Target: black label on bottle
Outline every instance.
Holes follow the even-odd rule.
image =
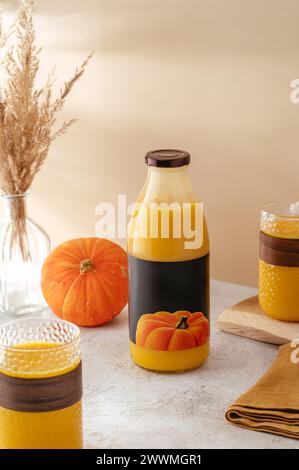
[[[173,341],[177,344],[173,348],[185,349],[203,344],[209,335],[209,326],[208,322],[209,314],[209,254],[193,260],[174,262],[160,262],[143,260],[130,255],[129,260],[129,325],[131,341],[146,348],[163,350],[170,349]],[[174,340],[171,329],[181,330]],[[186,331],[182,335],[182,330]]]

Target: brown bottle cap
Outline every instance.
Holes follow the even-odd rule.
[[[189,153],[185,151],[174,149],[162,149],[158,150],[151,151],[146,154],[145,161],[148,166],[160,167],[169,168],[181,167],[189,164],[191,160],[191,157]]]

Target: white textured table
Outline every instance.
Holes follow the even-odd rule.
[[[244,430],[226,423],[224,416],[227,406],[258,379],[273,361],[278,349],[274,346],[226,334],[217,330],[216,319],[225,308],[247,297],[256,293],[255,289],[237,285],[214,281],[212,285],[211,308],[212,335],[211,340],[211,354],[206,364],[199,369],[184,373],[174,374],[162,374],[146,371],[134,365],[129,357],[128,346],[127,313],[123,313],[112,323],[97,329],[83,330],[83,340],[82,345],[84,366],[85,412],[85,447],[90,448],[237,448],[299,448],[299,442],[289,439],[267,434]]]

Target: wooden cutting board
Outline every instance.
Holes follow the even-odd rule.
[[[273,319],[265,314],[260,308],[257,295],[247,299],[225,310],[218,318],[218,326],[221,330],[235,335],[247,337],[259,341],[280,345],[287,343],[295,339],[299,339],[299,323],[284,322]]]

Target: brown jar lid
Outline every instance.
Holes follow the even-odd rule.
[[[173,149],[161,149],[159,150],[150,151],[146,154],[145,161],[148,166],[160,167],[169,168],[181,167],[189,164],[191,159],[190,153],[181,150]]]

